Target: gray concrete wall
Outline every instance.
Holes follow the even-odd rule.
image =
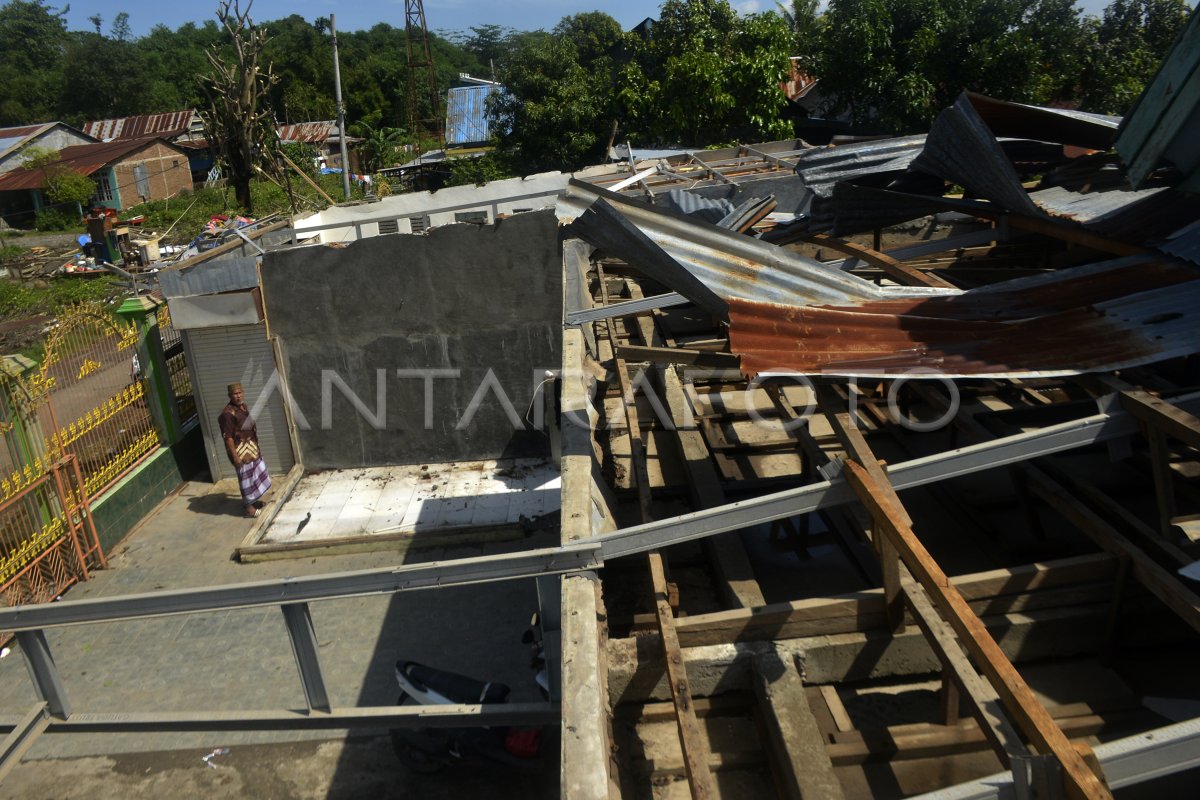
[[[547,437],[524,421],[535,389],[534,373],[558,368],[561,356],[561,260],[557,222],[552,210],[517,215],[490,226],[456,225],[435,228],[427,235],[387,235],[365,239],[343,248],[305,247],[267,253],[260,268],[269,333],[281,339],[287,378],[294,399],[302,461],[308,469],[418,463],[547,454]],[[458,377],[399,376],[397,370],[458,370]],[[340,378],[366,407],[362,414],[336,382]],[[482,385],[482,401],[468,423],[463,420]],[[525,430],[515,429],[497,386]],[[431,390],[433,402],[426,408],[426,391]],[[485,384],[490,369],[496,385]]]

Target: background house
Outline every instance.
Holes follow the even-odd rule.
[[[96,203],[119,211],[146,200],[163,199],[189,190],[193,187],[187,153],[176,145],[154,137],[141,139],[77,145],[63,148],[58,161],[38,169],[17,169],[0,176],[0,201],[11,207],[23,206],[35,212],[50,205],[44,190],[48,170],[66,168],[92,178],[97,184]]]
[[[83,129],[87,134],[105,142],[155,137],[163,139],[184,148],[188,156],[193,182],[201,182],[213,167],[214,159],[205,136],[203,121],[195,109],[91,121],[84,123]]]
[[[0,174],[9,172],[20,167],[23,161],[20,151],[30,145],[59,151],[65,147],[96,142],[98,139],[61,122],[50,122],[24,126],[0,128]]]
[[[335,120],[280,125],[276,128],[280,144],[297,143],[309,144],[316,148],[318,157],[324,157],[326,167],[337,169],[342,168],[339,140],[339,130]],[[364,140],[360,137],[346,136],[350,172],[357,173],[359,169],[357,155],[352,148]]]

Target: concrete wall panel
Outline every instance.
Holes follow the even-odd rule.
[[[269,331],[283,340],[289,384],[303,419],[298,420],[302,461],[308,469],[434,462],[547,453],[547,438],[524,421],[534,395],[534,372],[558,368],[561,356],[561,260],[556,217],[551,210],[518,215],[491,226],[454,225],[436,229],[424,236],[392,235],[366,239],[343,248],[305,247],[267,253],[261,268]],[[499,388],[526,430],[516,430],[495,388]],[[462,420],[482,385],[483,399],[467,424]],[[422,377],[425,370],[458,370],[458,376]],[[346,390],[358,398],[364,409],[356,409]],[[426,408],[427,381],[434,401]],[[495,384],[486,386],[490,371]]]

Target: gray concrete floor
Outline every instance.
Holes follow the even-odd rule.
[[[173,780],[189,781],[182,795],[278,797],[402,796],[404,786],[422,790],[444,783],[470,795],[467,770],[434,779],[405,775],[383,742],[346,742],[346,732],[228,732],[189,734],[48,734],[39,739],[20,767],[0,787],[0,797],[82,797],[65,775],[90,776],[91,796],[158,797]],[[164,711],[303,708],[303,697],[281,614],[275,607],[71,627],[46,633],[74,712]],[[326,683],[334,707],[387,705],[396,701],[392,664],[400,656],[512,685],[511,702],[537,700],[526,649],[519,641],[537,601],[532,581],[514,581],[476,586],[326,601],[310,604]],[[549,540],[421,550],[418,554],[372,553],[240,565],[228,558],[253,523],[242,517],[234,485],[189,483],[155,510],[110,556],[110,568],[69,590],[63,599],[70,600],[392,566],[399,560],[439,560],[551,544]],[[28,710],[35,698],[21,655],[16,648],[0,662],[0,716],[12,718]],[[557,764],[550,764],[535,777],[500,782],[525,796],[543,796],[521,781],[532,780],[550,796],[557,794]],[[380,794],[356,783],[364,759],[383,771],[389,793]],[[207,767],[200,758],[217,747],[230,747],[229,771]],[[302,788],[289,776],[303,765],[323,773],[306,777]]]

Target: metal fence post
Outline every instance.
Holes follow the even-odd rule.
[[[16,636],[38,698],[45,701],[51,715],[66,720],[70,715],[70,706],[50,650],[43,629],[17,631]]]
[[[292,603],[279,606],[283,613],[306,700],[309,709],[329,712],[331,708],[318,658],[316,637],[307,603]]]
[[[139,367],[146,384],[148,405],[156,428],[164,445],[175,444],[181,437],[181,425],[174,399],[157,323],[157,303],[149,297],[140,296],[126,299],[115,312],[138,328],[137,356]]]

